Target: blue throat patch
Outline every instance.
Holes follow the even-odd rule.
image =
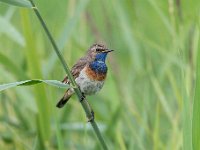
[[[98,73],[102,74],[106,74],[107,72],[107,67],[105,63],[105,58],[106,60],[107,53],[99,53],[101,54],[97,54],[95,60],[89,65],[92,70]]]
[[[96,55],[95,60],[96,61],[101,61],[105,63],[105,60],[107,56],[107,53],[100,53]]]

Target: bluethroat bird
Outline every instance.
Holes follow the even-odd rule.
[[[72,67],[71,72],[73,76],[83,95],[91,95],[95,94],[101,90],[104,84],[107,72],[107,66],[105,62],[108,53],[114,51],[109,49],[104,45],[100,44],[93,44],[88,50],[85,56],[79,59],[76,64]],[[73,88],[69,88],[65,93],[64,95],[56,105],[58,108],[62,108],[67,102],[74,93],[74,92]],[[65,83],[70,84],[70,82],[67,76],[66,76],[62,82]]]

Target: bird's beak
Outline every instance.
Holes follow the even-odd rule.
[[[108,53],[113,51],[115,51],[110,49],[106,49],[102,52],[107,53]]]

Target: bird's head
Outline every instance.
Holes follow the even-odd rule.
[[[105,62],[106,57],[108,53],[114,51],[109,49],[104,45],[102,44],[93,44],[89,49],[87,53],[92,59],[97,61],[101,61]]]

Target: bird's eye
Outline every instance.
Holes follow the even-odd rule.
[[[96,52],[100,52],[102,50],[100,49],[96,49]]]

